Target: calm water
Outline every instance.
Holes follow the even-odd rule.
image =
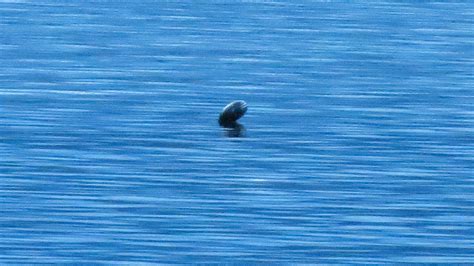
[[[357,4],[280,1],[151,2],[61,1],[0,1],[0,264],[25,263],[209,263],[213,262],[256,263],[474,263],[474,3],[383,3]],[[217,114],[229,101],[243,99],[250,105],[239,132],[218,127]]]

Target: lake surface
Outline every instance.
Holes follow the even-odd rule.
[[[146,1],[129,3],[125,1],[0,1],[0,260],[0,264],[35,263],[75,263],[80,264],[201,263],[272,264],[305,263],[474,263],[474,5],[470,3],[333,3],[309,1]],[[217,122],[219,111],[232,100],[245,100],[249,106],[240,131],[221,128]]]

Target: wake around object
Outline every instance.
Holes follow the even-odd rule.
[[[234,101],[225,106],[221,113],[220,112],[219,120],[219,124],[222,125],[226,125],[234,123],[246,113],[247,109],[247,105],[245,101],[239,100],[238,101]]]

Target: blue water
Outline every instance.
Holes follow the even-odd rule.
[[[380,3],[329,3],[313,1],[139,1],[0,1],[0,250],[0,264],[35,263],[72,263],[81,264],[118,263],[247,263],[342,263],[474,263],[474,3]],[[250,106],[239,131],[222,128],[217,123],[219,111],[232,100],[245,100]]]

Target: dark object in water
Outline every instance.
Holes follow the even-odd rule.
[[[230,125],[234,123],[246,113],[247,109],[247,104],[243,101],[234,101],[224,107],[223,111],[220,113],[219,120],[219,124],[222,126]]]

